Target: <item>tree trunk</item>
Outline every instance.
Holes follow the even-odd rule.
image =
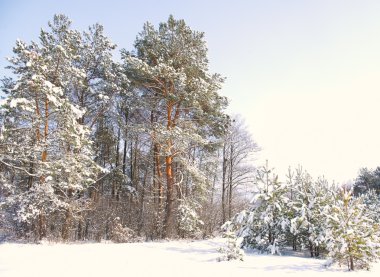
[[[124,143],[123,156],[123,160],[122,171],[125,176],[126,170],[126,162],[127,146],[127,128],[125,131]],[[129,115],[129,113],[128,109],[125,113],[125,125],[127,126]]]
[[[354,265],[353,257],[354,256],[350,255],[349,259],[350,265],[349,271],[350,269],[350,271],[354,271],[355,270]]]
[[[233,144],[231,139],[230,152],[230,162],[229,179],[229,191],[228,208],[228,219],[230,220],[232,217],[232,206],[233,180]]]
[[[170,155],[165,158],[166,166],[167,188],[166,207],[166,211],[164,225],[164,237],[169,237],[173,234],[174,224],[174,216],[173,212],[174,206],[174,188],[172,164],[172,156]]]
[[[79,220],[77,230],[77,240],[80,241],[83,239],[83,233],[82,220]]]
[[[30,162],[29,171],[30,175],[28,177],[28,184],[27,186],[28,190],[31,189],[32,185],[33,185],[34,177],[32,176],[34,173],[34,166],[33,162]]]
[[[39,215],[38,218],[38,232],[39,240],[41,240],[46,237],[46,218],[43,210],[41,210]]]
[[[120,134],[121,136],[120,128],[118,128],[118,134],[117,138],[116,153],[115,167],[118,171],[119,161],[119,154]],[[111,196],[112,198],[116,198],[117,202],[119,200],[118,197],[119,185],[118,181],[117,184],[113,179],[112,181],[112,187]]]
[[[313,244],[309,239],[309,249],[311,257],[314,257],[314,249]]]
[[[222,220],[221,224],[225,224],[223,223],[226,222],[225,202],[226,186],[227,165],[226,148],[226,143],[224,143],[223,148],[223,156],[222,175]]]
[[[44,132],[44,140],[45,144],[47,143],[48,129],[49,123],[48,119],[49,115],[49,102],[47,98],[45,100],[45,115]],[[47,153],[46,144],[43,153],[42,151],[42,156],[41,160],[42,162],[46,162],[47,158]]]
[[[148,173],[148,167],[146,167],[144,174],[143,182],[140,195],[141,195],[140,202],[139,220],[138,229],[138,236],[141,236],[141,232],[144,226],[144,210],[145,192],[146,184]]]
[[[155,167],[155,171],[156,177],[155,175],[155,180],[157,183],[158,197],[159,209],[161,210],[163,205],[163,201],[164,195],[163,197],[164,191],[164,190],[162,182],[162,173],[160,163],[159,149],[159,145],[156,143],[155,142],[154,149],[154,155]]]
[[[349,269],[350,271],[354,271],[355,267],[354,269],[354,259],[352,253],[352,249],[350,243],[348,244],[349,260]]]
[[[167,153],[165,158],[166,172],[167,193],[166,202],[166,211],[164,225],[164,234],[163,232],[164,237],[169,237],[173,235],[174,227],[174,213],[173,213],[175,197],[174,192],[174,184],[173,167],[172,162],[173,164],[172,146],[173,147],[171,138],[167,142],[167,150],[166,148]],[[167,130],[171,130],[172,126],[172,110],[173,106],[172,103],[168,103],[167,110]]]
[[[71,213],[70,208],[67,208],[65,214],[65,220],[64,224],[62,228],[62,238],[65,242],[66,241],[69,239],[69,234],[71,222]]]

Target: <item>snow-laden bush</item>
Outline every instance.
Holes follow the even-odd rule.
[[[311,257],[318,257],[321,251],[325,249],[325,244],[326,218],[324,210],[326,210],[333,201],[333,192],[336,188],[331,185],[323,178],[318,178],[315,182],[308,173],[301,168],[298,168],[295,173],[289,172],[288,178],[288,182],[290,193],[289,212],[290,226],[289,231],[293,246],[293,250],[297,250],[298,246],[302,249],[309,248]]]
[[[228,224],[229,231],[234,231],[237,236],[243,239],[241,246],[273,254],[279,254],[283,246],[293,245],[293,250],[297,250],[297,245],[309,248],[311,256],[318,257],[321,251],[328,251],[329,263],[347,264],[349,270],[360,269],[369,269],[371,262],[378,260],[380,256],[380,232],[378,210],[379,197],[374,193],[357,197],[352,197],[352,191],[329,184],[322,177],[314,181],[305,171],[299,170],[296,175],[291,174],[290,181],[286,184],[279,182],[276,175],[270,175],[271,171],[266,166],[258,172],[255,192],[249,207],[234,216]],[[234,253],[235,242],[231,241],[230,252]]]
[[[113,220],[111,228],[110,237],[111,241],[118,243],[126,243],[133,242],[136,240],[136,236],[135,232],[131,229],[122,225],[119,217],[117,217]]]
[[[232,219],[232,223],[235,227],[237,231],[237,236],[243,238],[242,246],[246,248],[253,248],[263,252],[267,252],[273,254],[280,254],[279,249],[285,242],[285,231],[288,227],[290,223],[287,214],[287,203],[290,201],[287,194],[288,190],[286,184],[279,182],[277,176],[271,174],[271,170],[267,166],[258,170],[256,180],[256,190],[251,201],[249,209],[243,211],[239,213]]]
[[[349,270],[362,269],[369,269],[371,263],[380,257],[380,241],[378,236],[379,228],[379,224],[375,222],[368,216],[366,207],[363,202],[363,197],[353,197],[352,192],[343,189],[335,194],[335,202],[328,211],[327,218],[327,230],[326,234],[327,240],[327,247],[329,251],[329,256],[332,262],[335,262],[341,265],[346,264]]]
[[[218,261],[223,261],[238,260],[243,261],[244,255],[244,253],[241,248],[243,238],[238,238],[233,230],[233,226],[230,221],[228,221],[222,226],[222,230],[224,231],[223,237],[227,238],[227,241],[225,246],[218,249],[219,252],[222,253],[222,256],[218,258]]]
[[[379,211],[380,203],[380,195],[375,192],[377,191],[373,190],[369,190],[369,191],[362,195],[364,203],[366,206],[367,213],[370,218],[376,222],[380,222],[380,215]]]
[[[190,201],[181,201],[183,202],[179,205],[178,210],[177,216],[179,232],[182,237],[196,237],[200,236],[201,231],[200,227],[204,225],[203,221],[200,218],[197,212],[196,211],[197,205],[194,203]]]

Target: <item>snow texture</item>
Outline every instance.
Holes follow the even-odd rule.
[[[247,254],[242,261],[216,262],[220,254],[217,250],[225,242],[221,239],[198,241],[182,241],[116,244],[107,243],[95,244],[50,244],[46,242],[38,245],[26,244],[14,244],[8,243],[0,244],[0,276],[5,277],[37,276],[41,277],[80,276],[102,277],[107,276],[216,276],[237,276],[241,277],[264,276],[321,276],[325,277],[336,276],[379,276],[376,272],[380,273],[380,264],[375,264],[370,271],[347,272],[345,268],[333,267],[327,268],[323,267],[325,260],[287,256],[275,256],[269,255]]]

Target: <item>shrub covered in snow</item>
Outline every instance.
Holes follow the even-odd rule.
[[[182,201],[178,208],[178,215],[177,213],[178,219],[177,217],[178,223],[179,233],[183,238],[186,237],[197,237],[201,232],[200,227],[204,224],[203,222],[196,211],[196,204],[190,201]]]
[[[136,235],[134,231],[127,227],[124,227],[121,222],[119,217],[116,217],[112,222],[110,238],[113,242],[119,243],[123,243],[134,242],[136,239]]]
[[[329,264],[337,263],[342,264],[347,264],[349,270],[360,269],[369,269],[371,263],[380,257],[380,247],[378,215],[378,197],[374,193],[354,198],[351,191],[328,184],[326,180],[320,178],[315,181],[303,170],[298,170],[295,175],[291,173],[287,184],[280,183],[275,175],[271,176],[269,168],[264,168],[259,171],[256,185],[257,189],[248,209],[236,214],[232,221],[225,224],[227,235],[232,237],[234,233],[243,240],[241,246],[253,248],[273,254],[280,254],[281,247],[293,244],[293,250],[297,250],[295,245],[300,244],[309,248],[312,257],[318,257],[321,249],[327,250],[329,258]],[[234,254],[236,245],[233,240],[228,244],[226,252]]]
[[[237,230],[237,235],[243,238],[242,246],[248,248],[254,248],[264,252],[268,252],[274,254],[279,254],[279,248],[285,241],[285,231],[289,223],[286,210],[288,201],[287,190],[286,184],[280,183],[276,175],[271,175],[271,171],[267,166],[258,170],[256,182],[256,190],[252,199],[251,204],[248,210],[244,210],[236,215],[231,222]]]
[[[233,230],[233,224],[229,221],[222,226],[222,230],[224,231],[224,237],[227,238],[227,242],[225,246],[218,249],[219,252],[222,253],[222,256],[218,258],[218,261],[223,261],[238,260],[243,261],[244,255],[244,253],[241,248],[242,242],[242,238],[238,238]]]
[[[327,217],[327,223],[328,227],[327,232],[327,245],[332,262],[336,262],[340,264],[346,264],[349,270],[362,269],[370,269],[370,263],[376,260],[380,257],[380,241],[378,236],[379,228],[379,224],[368,217],[366,207],[363,203],[363,197],[353,197],[352,192],[343,189],[335,194],[335,204],[329,209]]]
[[[314,181],[308,173],[300,168],[294,173],[289,172],[288,181],[290,193],[290,214],[289,212],[290,226],[289,231],[292,237],[293,250],[297,250],[298,245],[302,249],[309,248],[311,257],[317,257],[320,255],[320,251],[325,248],[326,214],[326,210],[333,201],[333,192],[335,188],[324,179],[320,178]]]

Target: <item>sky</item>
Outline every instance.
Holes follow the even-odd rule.
[[[343,183],[355,178],[362,167],[374,168],[380,165],[380,108],[380,1],[374,0],[302,0],[256,0],[208,0],[179,1],[175,0],[108,1],[88,0],[33,0],[0,0],[0,76],[10,75],[4,68],[7,64],[5,57],[12,55],[12,48],[18,38],[27,42],[37,41],[40,29],[45,28],[55,13],[64,13],[72,19],[74,28],[82,30],[97,22],[104,26],[105,32],[118,47],[133,50],[133,41],[146,20],[156,25],[166,20],[170,14],[185,20],[192,29],[205,32],[209,53],[210,71],[219,73],[227,78],[221,93],[230,99],[229,113],[242,115],[254,139],[262,149],[255,163],[260,164],[267,160],[282,177],[290,166],[295,168],[300,165],[315,177],[324,175],[328,180]]]

